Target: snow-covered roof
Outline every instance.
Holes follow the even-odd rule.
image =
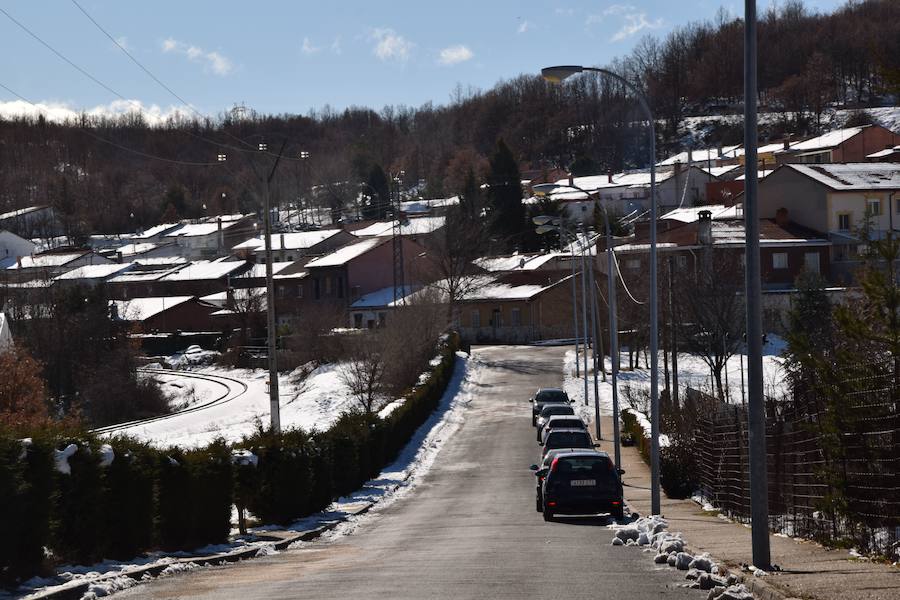
[[[110,306],[115,308],[120,319],[128,321],[143,321],[172,308],[191,300],[194,296],[172,296],[170,297],[158,297],[136,298],[128,300],[110,300]]]
[[[792,169],[825,185],[832,189],[842,191],[865,190],[881,190],[900,189],[900,163],[844,163],[842,164],[788,164],[781,167]]]
[[[181,256],[162,256],[158,257],[143,257],[134,259],[133,262],[138,265],[143,266],[156,266],[179,265],[184,264],[188,262],[186,258]]]
[[[741,169],[741,165],[728,165],[722,166],[706,167],[702,165],[698,165],[698,168],[707,173],[713,177],[718,178],[731,172],[737,169]]]
[[[733,146],[725,146],[720,149],[718,148],[694,149],[689,152],[684,151],[671,156],[664,160],[656,164],[659,166],[671,166],[677,163],[687,164],[690,157],[690,162],[695,163],[712,161],[721,158],[728,158],[738,156],[734,153],[741,148],[738,144]]]
[[[131,256],[148,252],[157,248],[160,245],[153,243],[144,242],[140,243],[131,243],[121,246],[116,250],[124,256]]]
[[[793,152],[807,152],[819,150],[824,150],[835,147],[847,140],[861,133],[867,126],[859,126],[850,128],[835,130],[813,138],[791,144],[789,150],[776,150],[776,153]]]
[[[412,201],[405,201],[401,203],[401,210],[408,213],[419,214],[428,212],[433,209],[451,206],[459,204],[459,196],[454,196],[449,198],[431,199],[420,199]]]
[[[896,153],[900,153],[900,145],[890,148],[886,148],[880,151],[867,155],[866,158],[871,159],[877,159],[886,157]]]
[[[439,229],[445,225],[445,217],[441,216],[434,217],[421,217],[409,218],[401,224],[400,231],[401,235],[421,235],[431,233]],[[365,228],[354,231],[354,234],[360,237],[381,237],[393,235],[393,229],[396,221],[377,222]]]
[[[114,277],[109,279],[108,283],[119,284],[136,283],[140,282],[155,281],[159,280],[168,275],[177,272],[180,266],[176,266],[171,268],[151,271],[143,270],[132,270],[118,274]]]
[[[774,171],[773,169],[757,169],[757,175],[758,179],[763,179]],[[745,180],[745,173],[735,178],[736,181],[741,181]]]
[[[574,178],[573,183],[576,187],[592,192],[614,188],[637,188],[649,186],[651,175],[649,171],[622,173],[610,175],[594,175]],[[554,182],[562,187],[551,195],[558,200],[584,200],[584,193],[564,187],[568,185],[568,179],[561,179]],[[656,171],[656,180],[657,186],[675,175],[674,170]]]
[[[703,211],[710,211],[712,214],[712,219],[731,218],[738,218],[741,216],[736,206],[712,205],[687,207],[674,209],[660,217],[661,219],[678,221],[684,223],[689,223],[699,220],[699,213]]]
[[[110,264],[85,265],[55,277],[53,281],[72,280],[99,279],[104,279],[121,272],[127,271],[135,267],[130,263],[118,264],[120,263],[112,263]]]
[[[163,278],[164,281],[176,281],[207,280],[218,279],[234,273],[239,270],[245,267],[246,263],[242,261],[231,261],[218,260],[214,261],[199,261],[191,263],[186,266],[175,271]]]
[[[360,309],[386,307],[394,306],[394,287],[391,286],[363,295],[351,305],[351,309]],[[422,287],[418,286],[405,286],[398,289],[398,297],[406,297],[418,291]]]
[[[266,307],[266,299],[267,289],[264,287],[255,287],[253,288],[235,288],[231,290],[232,297],[237,301],[241,302],[253,297],[259,298],[260,304],[260,308],[264,310]],[[227,306],[229,292],[223,291],[201,297],[200,300],[217,306],[223,308]]]
[[[163,235],[163,237],[193,237],[209,235],[218,231],[219,225],[215,223],[198,223],[194,224],[184,224],[173,230]],[[226,224],[222,222],[222,229],[226,229]]]
[[[248,271],[240,275],[240,277],[253,278],[262,278],[266,276],[266,263],[260,264],[253,264]],[[273,270],[273,276],[278,274],[295,263],[291,261],[285,261],[283,262],[273,262],[272,266]]]
[[[19,261],[22,269],[33,268],[44,268],[61,266],[85,256],[89,252],[83,251],[78,252],[41,254],[21,257],[20,261],[14,259],[11,265],[7,266],[7,269],[14,270],[19,268]]]
[[[276,251],[281,250],[297,250],[310,248],[340,233],[341,229],[327,229],[292,233],[274,234],[271,237],[272,249]],[[265,244],[263,236],[257,236],[234,246],[233,250],[243,250],[260,251],[264,250]]]
[[[473,261],[476,265],[490,272],[510,271],[528,271],[540,269],[543,265],[561,256],[557,253],[546,253],[548,254],[497,256],[480,258]]]
[[[471,286],[468,292],[460,299],[466,301],[497,300],[529,300],[551,287],[569,279],[571,275],[549,285],[504,283],[491,276],[485,276]]]
[[[180,223],[169,223],[167,224],[162,224],[154,226],[134,235],[132,239],[148,239],[163,234],[180,226]]]
[[[0,213],[0,221],[21,217],[25,215],[43,210],[50,209],[46,206],[38,205],[10,211],[4,213]]]
[[[354,259],[366,253],[386,241],[375,236],[374,238],[368,238],[341,248],[327,255],[318,258],[306,264],[306,268],[341,266]]]

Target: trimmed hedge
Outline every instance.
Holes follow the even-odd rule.
[[[234,445],[255,455],[255,463],[232,458],[233,448],[221,440],[196,450],[158,449],[122,436],[104,441],[86,433],[79,436],[45,434],[26,444],[7,431],[0,430],[0,498],[5,511],[0,534],[0,585],[13,585],[42,571],[47,547],[56,558],[86,565],[104,558],[127,559],[152,548],[183,550],[227,541],[231,527],[232,502],[250,511],[263,523],[284,524],[325,509],[333,500],[356,490],[390,464],[437,407],[452,376],[458,339],[454,334],[441,344],[441,359],[423,383],[411,389],[404,402],[386,418],[355,413],[342,415],[327,432],[288,430],[277,435],[263,430]],[[56,469],[56,453],[73,444],[68,473]],[[114,457],[110,463],[105,444],[111,445]]]

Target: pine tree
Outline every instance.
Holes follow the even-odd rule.
[[[375,163],[370,169],[367,179],[367,188],[365,194],[369,199],[362,209],[362,214],[364,219],[381,219],[385,217],[390,207],[390,194],[388,178],[381,166]]]
[[[522,202],[521,175],[513,154],[501,138],[497,143],[496,149],[490,160],[490,170],[488,180],[488,196],[490,215],[490,226],[492,234],[498,237],[501,246],[511,249],[521,244],[522,235],[526,226],[525,208]]]

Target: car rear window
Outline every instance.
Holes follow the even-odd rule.
[[[590,438],[585,432],[579,432],[558,431],[551,432],[546,443],[545,447],[549,449],[556,448],[590,448],[592,445]]]
[[[560,475],[569,478],[589,477],[601,481],[612,483],[616,481],[615,473],[611,466],[609,459],[602,457],[560,457],[556,471]]]
[[[579,419],[556,419],[549,423],[554,429],[569,428],[583,428],[584,426],[583,422]]]
[[[537,393],[536,400],[539,402],[568,402],[568,397],[565,392],[558,390],[544,390]]]
[[[542,416],[561,415],[574,415],[574,411],[572,407],[568,405],[556,404],[552,405],[546,406],[542,409],[541,414]]]

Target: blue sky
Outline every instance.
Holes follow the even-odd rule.
[[[240,101],[262,113],[306,113],[313,108],[364,105],[378,109],[387,104],[418,106],[425,102],[446,103],[457,84],[484,89],[522,73],[537,73],[542,66],[564,63],[601,64],[628,51],[645,34],[663,35],[688,21],[713,18],[720,6],[736,15],[744,12],[741,0],[556,0],[516,2],[510,0],[390,1],[339,0],[331,2],[253,0],[239,3],[226,0],[77,0],[103,26],[164,82],[204,114],[215,114]],[[0,6],[55,48],[120,94],[163,113],[180,104],[129,60],[68,0],[1,0]],[[78,110],[114,106],[118,98],[66,64],[0,13],[0,82],[32,101]],[[810,9],[829,11],[843,4],[843,0],[805,0]],[[0,112],[10,112],[14,96],[0,88]],[[770,2],[760,1],[760,11]]]

